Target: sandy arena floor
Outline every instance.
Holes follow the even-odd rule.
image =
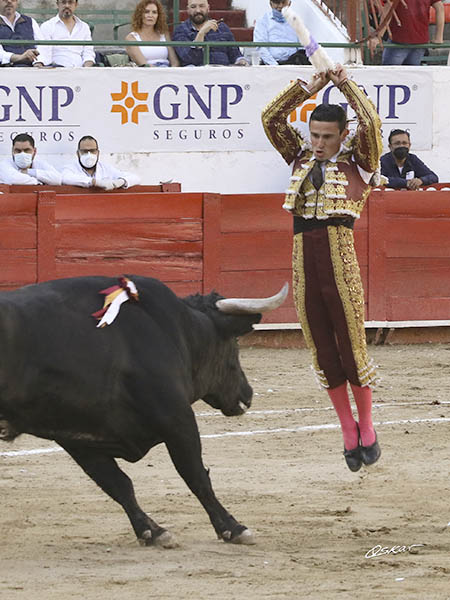
[[[258,539],[255,546],[234,546],[218,541],[203,509],[176,473],[163,446],[154,449],[139,464],[121,464],[133,479],[140,506],[177,536],[180,548],[172,550],[139,547],[123,510],[101,492],[64,452],[6,456],[5,452],[56,447],[51,442],[23,436],[10,445],[0,442],[0,600],[137,599],[249,600],[272,599],[450,599],[450,344],[424,345],[370,347],[383,379],[374,396],[374,415],[383,454],[378,464],[355,474],[346,469],[336,417],[326,394],[317,389],[309,369],[309,353],[305,350],[243,348],[242,361],[255,393],[252,409],[243,417],[228,419],[215,413],[200,401],[195,407],[203,440],[204,463],[209,466],[216,494],[235,517],[252,529]],[[405,547],[386,554],[369,557],[371,548]]]

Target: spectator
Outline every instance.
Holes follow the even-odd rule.
[[[44,22],[41,26],[41,31],[42,35],[45,40],[77,40],[92,41],[89,25],[81,20],[75,15],[75,11],[78,5],[78,0],[57,0],[58,15]],[[40,56],[35,66],[51,65],[55,66],[72,67],[90,67],[94,65],[95,61],[95,52],[93,46],[58,46],[42,46]]]
[[[37,152],[35,145],[35,140],[29,135],[24,133],[14,136],[12,147],[12,157],[4,160],[0,162],[0,183],[15,185],[36,185],[40,184],[57,185],[61,185],[61,175],[55,168],[46,161],[35,157]]]
[[[170,40],[164,9],[160,0],[141,0],[136,7],[132,17],[132,23],[133,31],[127,35],[125,39],[129,41],[163,41]],[[174,49],[172,47],[158,46],[128,46],[126,50],[131,60],[139,66],[144,67],[144,66],[157,67],[179,66],[179,61]]]
[[[414,0],[407,3],[401,2],[397,3],[396,12],[401,24],[398,24],[395,18],[391,18],[390,23],[375,37],[370,38],[368,44],[372,51],[376,48],[388,27],[390,28],[392,43],[410,46],[403,48],[390,47],[384,49],[382,57],[382,65],[420,65],[425,52],[425,48],[416,48],[414,44],[425,44],[430,41],[429,32],[429,11],[431,6],[436,10],[436,31],[432,43],[439,44],[443,42],[443,36],[445,21],[445,10],[441,0]],[[380,21],[390,6],[390,0],[386,1],[385,10],[381,14]]]
[[[388,139],[390,152],[385,154],[381,158],[381,174],[388,178],[388,185],[396,189],[405,188],[411,190],[415,190],[424,185],[429,185],[438,182],[438,176],[432,171],[415,155],[409,152],[411,145],[409,132],[401,129],[395,129],[390,132]]]
[[[270,0],[271,11],[264,14],[256,23],[254,30],[253,42],[299,42],[297,34],[287,22],[281,12],[284,7],[290,6],[291,0]],[[297,50],[293,47],[260,47],[260,57],[264,64],[268,65],[287,64],[310,65],[303,48]]]
[[[92,187],[97,187],[108,191],[121,188],[128,188],[140,184],[140,178],[136,175],[122,171],[110,165],[99,161],[99,154],[98,143],[94,137],[87,135],[81,138],[78,143],[77,156],[78,160],[67,166],[63,169],[62,178],[62,183],[66,185],[73,185],[87,188]]]
[[[19,0],[0,0],[0,39],[19,40],[43,40],[42,35],[36,21],[30,17],[21,14],[16,11]],[[6,45],[0,45],[0,65],[6,65],[10,64],[13,66],[32,66],[40,52],[34,47],[4,44]]]
[[[235,41],[233,34],[229,28],[225,23],[209,18],[209,5],[207,0],[188,0],[187,7],[189,18],[178,26],[175,30],[173,37],[174,41],[194,41],[198,42],[209,41]],[[211,47],[210,52],[210,64],[223,65],[231,65],[248,66],[248,62],[243,56],[239,48],[235,46],[227,47]],[[199,47],[177,47],[176,52],[180,60],[182,66],[198,66],[203,65],[203,48]]]

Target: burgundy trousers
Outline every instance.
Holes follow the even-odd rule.
[[[340,225],[326,227],[296,234],[294,238],[293,263],[294,296],[298,315],[306,343],[312,352],[313,369],[320,384],[326,388],[335,388],[347,381],[355,385],[375,387],[376,379],[375,369],[367,354],[364,323],[364,293],[353,241],[353,230]]]

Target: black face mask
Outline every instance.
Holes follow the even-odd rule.
[[[408,148],[404,146],[400,146],[402,147],[398,147],[393,150],[393,154],[398,160],[402,160],[406,158],[409,152]]]

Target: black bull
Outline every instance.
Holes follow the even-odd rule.
[[[199,398],[226,415],[240,415],[251,405],[252,391],[240,366],[236,337],[251,331],[252,325],[260,320],[261,314],[231,314],[218,309],[216,302],[222,297],[215,294],[179,298],[160,282],[152,278],[132,277],[139,292],[139,302],[126,302],[110,327],[98,328],[91,314],[99,308],[102,300],[98,292],[118,282],[104,277],[82,277],[47,282],[0,294],[0,439],[9,441],[24,433],[56,441],[106,493],[123,507],[139,540],[146,545],[156,543],[168,547],[173,544],[170,534],[142,511],[136,501],[132,482],[118,466],[115,457],[138,462],[155,444],[164,443],[178,472],[204,507],[219,538],[236,543],[252,543],[250,531],[230,515],[215,497],[208,473],[202,462],[200,437],[191,404]]]

